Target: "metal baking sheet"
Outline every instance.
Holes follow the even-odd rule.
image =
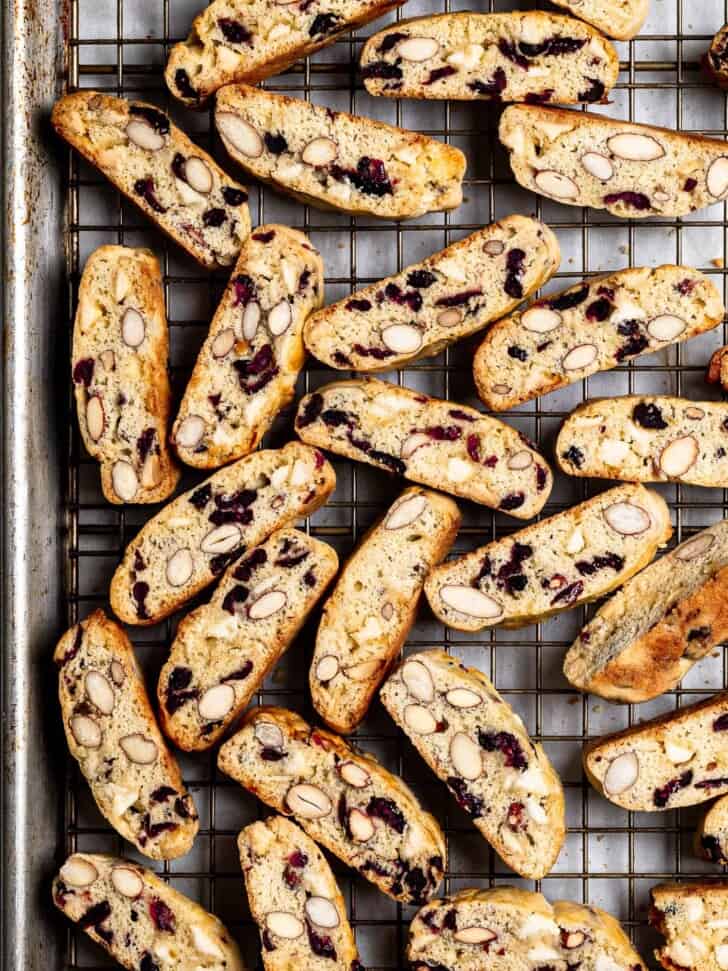
[[[48,880],[57,864],[73,849],[133,854],[101,818],[63,743],[49,654],[59,632],[107,601],[108,582],[123,548],[152,510],[109,507],[100,493],[98,469],[80,445],[72,405],[68,353],[79,276],[88,255],[103,242],[150,246],[163,262],[174,386],[180,394],[225,280],[208,275],[156,231],[97,174],[53,138],[47,116],[56,92],[88,87],[156,102],[231,169],[206,113],[193,114],[171,103],[161,79],[166,50],[187,32],[200,0],[70,0],[66,7],[46,0],[4,0],[5,368],[3,479],[4,712],[4,930],[2,944],[6,967],[29,970],[106,968],[111,962],[51,908]],[[325,258],[328,302],[395,271],[509,212],[535,213],[554,227],[563,251],[561,270],[547,292],[582,278],[631,265],[684,262],[702,269],[724,289],[727,256],[725,209],[721,204],[681,220],[651,219],[632,223],[539,199],[515,185],[495,134],[500,110],[484,103],[400,102],[371,98],[361,89],[354,67],[365,36],[397,17],[395,13],[267,83],[268,87],[429,133],[461,147],[469,157],[464,202],[458,210],[399,224],[327,213],[287,201],[269,189],[251,188],[253,222],[281,221],[305,230]],[[566,785],[569,834],[558,864],[537,886],[552,899],[562,897],[603,906],[625,922],[646,959],[655,940],[646,926],[647,888],[666,878],[719,874],[691,854],[697,811],[628,815],[595,794],[583,779],[579,761],[583,740],[702,697],[728,684],[723,649],[696,665],[678,690],[644,706],[617,706],[575,693],[561,676],[562,655],[586,616],[582,609],[523,630],[468,635],[446,630],[423,609],[406,649],[441,645],[488,673],[547,750]],[[606,114],[727,137],[726,95],[704,84],[698,62],[712,35],[728,18],[724,0],[653,0],[650,17],[639,39],[618,45],[623,71]],[[239,828],[262,811],[254,799],[216,773],[213,754],[180,759],[201,814],[201,832],[189,856],[157,868],[177,887],[216,912],[236,934],[253,968],[259,951],[242,889],[234,841]],[[585,397],[651,391],[715,398],[702,381],[706,360],[728,337],[723,327],[690,342],[524,405],[506,417],[550,453],[560,419]],[[443,891],[502,883],[535,886],[509,873],[398,733],[377,704],[356,735],[359,743],[405,777],[447,830],[450,864]],[[339,483],[332,501],[305,526],[345,555],[398,491],[398,484],[377,471],[335,459]],[[370,969],[401,969],[411,908],[396,904],[334,861],[351,913],[364,963]],[[388,378],[462,402],[477,404],[470,373],[473,339]],[[256,699],[292,707],[312,718],[304,681],[316,626],[309,623]],[[671,506],[678,539],[723,517],[728,509],[727,491],[659,486]],[[464,551],[516,526],[513,521],[463,502],[464,526],[455,549]],[[175,620],[130,633],[153,686],[176,627]],[[546,514],[573,504],[604,486],[559,475]],[[464,9],[465,0],[410,0],[398,16]],[[310,360],[300,383],[301,393],[331,379],[332,373]],[[280,418],[268,441],[281,444],[291,435],[291,412]],[[517,4],[482,0],[479,10],[513,10]]]

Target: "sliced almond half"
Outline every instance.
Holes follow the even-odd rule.
[[[115,369],[116,359],[114,351],[110,349],[106,349],[99,355],[99,359],[105,371],[109,373],[113,372]]]
[[[482,752],[481,748],[470,736],[463,732],[458,732],[453,737],[450,744],[450,757],[454,769],[463,778],[471,781],[479,778],[483,771]]]
[[[212,173],[207,164],[200,158],[196,156],[192,156],[185,161],[184,171],[185,177],[189,185],[196,191],[204,195],[208,195],[213,186],[213,178]]]
[[[408,460],[419,448],[432,445],[432,440],[426,434],[417,432],[408,436],[402,444],[400,454],[402,459]]]
[[[282,591],[278,590],[270,590],[253,602],[248,608],[248,615],[250,619],[255,620],[265,619],[276,613],[284,607],[287,602],[286,594]]]
[[[678,478],[685,474],[695,463],[699,454],[699,446],[697,440],[692,436],[684,436],[673,441],[665,447],[661,453],[659,462],[662,473],[671,478]]]
[[[263,153],[264,147],[262,138],[251,124],[231,112],[221,112],[216,114],[216,125],[223,139],[243,155],[249,158],[259,158]]]
[[[303,922],[293,914],[286,912],[279,911],[270,913],[266,917],[266,926],[269,932],[278,937],[289,940],[295,939],[301,936],[304,932],[305,928]]]
[[[220,359],[224,358],[232,349],[236,340],[233,328],[226,328],[219,333],[213,341],[211,349],[213,357]]]
[[[271,309],[268,316],[268,327],[272,335],[276,337],[282,335],[290,326],[292,319],[291,307],[288,300],[282,300]]]
[[[92,670],[87,673],[84,680],[85,689],[87,698],[97,709],[101,713],[107,715],[111,714],[114,709],[115,703],[115,694],[112,685],[104,675],[97,671]]]
[[[562,366],[566,371],[579,370],[589,367],[596,361],[598,353],[597,347],[592,344],[582,344],[573,348],[566,354],[562,360]]]
[[[84,715],[76,715],[71,718],[69,723],[70,729],[77,743],[84,748],[97,748],[101,745],[102,735],[101,728],[94,719]]]
[[[354,808],[349,812],[348,819],[348,828],[353,840],[360,843],[368,842],[374,834],[375,830],[374,824],[367,814],[360,809]]]
[[[394,324],[384,328],[381,332],[381,337],[383,342],[389,349],[398,354],[411,354],[419,350],[422,345],[422,336],[420,330],[416,327],[406,324]]]
[[[437,322],[442,326],[450,327],[459,324],[463,317],[462,311],[456,308],[447,308],[439,313],[437,317]]]
[[[228,684],[218,684],[206,690],[198,701],[199,714],[203,720],[213,722],[223,719],[233,708],[235,701],[235,695],[234,688]]]
[[[305,902],[304,909],[310,921],[317,926],[329,929],[335,928],[339,925],[340,921],[339,915],[336,907],[330,899],[320,896],[312,896]]]
[[[578,198],[579,194],[579,190],[577,185],[571,178],[553,170],[543,170],[536,173],[534,179],[535,183],[539,190],[548,196],[561,200],[574,200]]]
[[[124,667],[118,660],[114,659],[111,663],[110,668],[110,672],[112,680],[117,686],[121,686],[124,682],[126,677]]]
[[[440,46],[439,42],[433,38],[423,37],[411,37],[400,42],[397,46],[397,52],[404,60],[412,62],[422,62],[430,59],[438,53]]]
[[[638,779],[639,773],[639,764],[637,756],[634,752],[627,752],[618,756],[611,761],[604,778],[603,786],[606,793],[610,795],[618,795],[630,789]]]
[[[201,441],[205,433],[205,423],[201,416],[195,415],[188,415],[180,424],[177,429],[175,436],[176,443],[181,447],[191,449],[196,447]]]
[[[403,718],[404,722],[408,729],[418,735],[428,735],[435,732],[437,728],[437,721],[430,711],[422,705],[411,704],[404,707]]]
[[[499,602],[489,595],[472,587],[463,585],[445,585],[439,589],[440,598],[446,605],[463,614],[476,618],[488,620],[495,620],[501,617],[505,611]]]
[[[473,925],[461,928],[454,932],[453,937],[460,943],[476,945],[482,944],[496,939],[497,935],[490,929],[480,926]]]
[[[384,522],[384,527],[388,530],[396,530],[411,525],[415,520],[419,518],[428,506],[427,498],[421,494],[415,494],[398,503],[389,513]]]
[[[383,662],[379,660],[362,661],[344,668],[343,670],[347,677],[356,682],[368,682],[375,677],[382,666]]]
[[[412,659],[405,662],[402,668],[402,679],[410,695],[420,701],[428,703],[433,701],[435,696],[435,689],[432,677],[428,669],[424,663],[418,660]]]
[[[98,876],[98,871],[94,865],[89,861],[78,855],[73,855],[66,860],[61,869],[59,874],[64,883],[74,887],[84,887],[89,886],[97,880]]]
[[[168,583],[174,587],[180,587],[187,583],[192,575],[194,567],[194,563],[191,551],[186,548],[179,549],[168,558],[166,566],[166,578]]]
[[[664,314],[656,317],[649,321],[647,328],[648,333],[655,339],[661,341],[672,341],[676,339],[684,332],[687,326],[686,322],[681,318],[675,315],[668,314]]]
[[[480,694],[470,689],[462,687],[449,689],[445,696],[448,703],[454,707],[461,709],[469,709],[482,704],[483,700]]]
[[[263,747],[277,749],[282,749],[285,741],[282,731],[277,725],[271,722],[259,721],[255,723],[254,731],[254,735],[256,739]]]
[[[614,173],[614,168],[612,163],[609,158],[601,154],[594,152],[587,152],[582,157],[580,161],[582,166],[586,172],[601,181],[605,182],[610,180]]]
[[[144,319],[141,313],[137,310],[133,308],[128,308],[124,313],[121,322],[121,333],[122,339],[126,345],[135,348],[141,345],[145,338],[146,327]]]
[[[132,899],[136,899],[141,896],[144,886],[142,878],[136,870],[131,867],[125,866],[114,866],[111,872],[111,882],[115,889],[125,897]]]
[[[611,504],[604,510],[603,515],[609,526],[621,535],[637,535],[646,531],[651,526],[651,519],[646,510],[634,503],[623,501]]]
[[[261,316],[261,309],[259,303],[253,301],[248,304],[243,311],[242,320],[242,333],[244,338],[249,341],[252,341],[257,331]]]
[[[683,561],[689,561],[698,557],[705,553],[714,545],[715,537],[711,534],[704,533],[694,537],[677,547],[674,555],[679,559]]]
[[[131,762],[144,765],[151,764],[157,760],[158,754],[158,746],[153,740],[141,733],[132,733],[119,739],[119,745]]]
[[[327,682],[333,679],[338,672],[340,667],[338,659],[333,655],[326,655],[321,658],[316,667],[316,677],[322,682]]]
[[[492,239],[485,242],[483,248],[484,252],[489,255],[494,257],[497,256],[502,255],[505,250],[505,245],[503,241],[498,239]]]
[[[239,527],[233,523],[228,523],[220,526],[210,531],[203,539],[200,547],[202,552],[212,554],[228,553],[232,551],[240,545],[242,537]]]
[[[307,819],[318,819],[329,815],[332,807],[330,799],[322,789],[306,782],[292,786],[288,791],[285,798],[286,805],[294,814]]]
[[[715,198],[722,198],[728,191],[728,157],[723,156],[713,161],[708,170],[706,179],[706,183],[709,193]]]
[[[134,118],[128,122],[125,131],[127,136],[134,145],[146,151],[157,151],[163,148],[165,144],[164,136],[157,131],[147,122],[137,118]]]
[[[533,306],[521,315],[521,323],[525,329],[531,332],[542,334],[556,329],[562,322],[561,314],[545,306]]]
[[[101,399],[97,394],[88,399],[86,406],[86,421],[88,433],[91,439],[95,442],[99,440],[103,435],[105,424],[105,420],[103,404]]]
[[[507,463],[507,467],[512,470],[520,471],[529,468],[533,463],[533,454],[528,450],[524,449],[517,452],[510,456]]]
[[[338,147],[335,141],[327,137],[317,137],[311,141],[304,147],[301,158],[304,163],[316,167],[320,167],[330,164],[338,156]]]
[[[612,154],[621,159],[632,161],[653,161],[665,156],[665,150],[658,140],[651,136],[634,132],[624,132],[608,138],[607,143]]]
[[[685,417],[691,420],[702,420],[705,416],[705,412],[703,409],[693,406],[691,406],[685,409]]]
[[[355,762],[350,761],[346,761],[338,765],[338,773],[345,782],[355,788],[365,788],[371,781],[371,777],[368,772]]]
[[[112,469],[112,486],[118,498],[125,502],[133,500],[137,493],[139,485],[138,477],[132,465],[128,461],[120,460],[115,463]]]

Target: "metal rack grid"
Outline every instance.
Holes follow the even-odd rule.
[[[398,102],[368,97],[354,72],[361,44],[375,29],[399,17],[466,7],[457,0],[410,0],[406,7],[334,45],[266,85],[326,104],[414,128],[459,145],[469,158],[464,203],[458,210],[401,224],[324,213],[251,187],[253,224],[281,220],[306,231],[325,257],[328,301],[390,273],[512,211],[538,214],[558,233],[563,253],[561,270],[545,290],[559,289],[582,277],[631,265],[684,262],[706,271],[724,288],[728,248],[722,204],[682,220],[619,221],[605,214],[548,203],[515,186],[496,136],[498,108],[485,104]],[[675,691],[647,705],[618,707],[575,693],[561,676],[560,659],[587,615],[582,609],[520,631],[492,631],[473,636],[445,630],[422,610],[407,649],[442,645],[488,673],[547,750],[566,786],[569,835],[556,869],[538,884],[550,899],[564,897],[602,905],[624,921],[646,958],[654,941],[646,925],[647,887],[664,879],[717,873],[692,855],[691,840],[698,813],[626,814],[596,795],[581,777],[580,752],[583,740],[699,698],[728,684],[723,650],[702,661]],[[92,87],[157,103],[233,171],[213,134],[210,113],[194,115],[171,103],[161,76],[168,47],[185,34],[200,0],[71,0],[67,90]],[[623,69],[608,114],[726,138],[728,132],[727,100],[700,77],[698,62],[712,35],[728,18],[727,0],[653,0],[650,19],[638,40],[618,45]],[[209,276],[157,232],[85,163],[67,154],[67,335],[69,344],[80,272],[90,251],[105,241],[150,246],[162,260],[170,325],[173,387],[180,393],[225,280]],[[262,810],[255,800],[216,772],[214,753],[180,760],[201,814],[201,832],[190,856],[159,868],[174,885],[217,913],[236,934],[252,967],[256,967],[258,945],[245,902],[234,843],[238,829]],[[76,427],[69,381],[67,439],[67,620],[70,625],[98,606],[106,606],[110,576],[124,548],[151,510],[109,507],[100,493],[97,465],[83,452]],[[532,402],[505,416],[550,453],[560,419],[585,397],[652,391],[673,392],[697,399],[716,396],[702,381],[709,354],[728,339],[725,328]],[[357,732],[356,740],[405,777],[447,830],[450,863],[443,893],[467,886],[507,883],[535,886],[510,874],[393,727],[378,705]],[[394,497],[398,486],[378,471],[335,460],[339,483],[332,501],[305,525],[346,555],[371,521]],[[403,949],[412,908],[397,905],[333,860],[347,901],[365,965],[372,969],[404,968]],[[130,852],[101,818],[74,763],[66,764],[65,851]],[[469,365],[476,339],[388,377],[444,397],[476,404]],[[310,623],[258,696],[258,701],[288,705],[312,718],[309,700],[301,689],[316,627]],[[671,505],[678,540],[728,513],[727,491],[659,486]],[[464,523],[455,550],[461,552],[517,527],[503,517],[463,503]],[[152,685],[174,633],[175,620],[131,633]],[[109,963],[82,934],[69,927],[64,957],[66,969],[107,967]],[[570,506],[603,487],[559,475],[545,514]],[[333,377],[311,360],[299,385],[302,393]],[[276,445],[291,435],[290,410],[268,437]],[[537,6],[486,0],[481,11]]]

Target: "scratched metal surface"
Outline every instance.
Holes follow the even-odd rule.
[[[438,136],[462,148],[469,158],[464,203],[458,210],[401,224],[323,213],[252,186],[251,210],[255,224],[278,220],[305,230],[325,257],[328,301],[390,273],[509,212],[536,213],[556,230],[563,252],[561,271],[546,290],[562,287],[582,277],[631,265],[685,262],[708,272],[720,287],[725,287],[726,227],[723,204],[681,220],[650,219],[633,223],[544,201],[515,186],[495,135],[499,111],[493,105],[375,100],[364,94],[354,68],[363,39],[395,13],[269,82],[267,86]],[[561,657],[586,616],[581,609],[525,630],[468,635],[445,631],[423,608],[407,649],[444,645],[456,655],[487,672],[545,746],[566,785],[569,834],[555,869],[538,886],[552,899],[562,897],[601,905],[623,920],[646,958],[654,941],[646,925],[647,889],[661,879],[716,872],[692,856],[691,841],[698,812],[627,815],[596,795],[581,777],[580,754],[583,740],[704,696],[726,684],[726,658],[720,650],[696,666],[677,691],[641,707],[619,707],[574,693],[561,676]],[[65,187],[65,232],[53,240],[58,266],[51,284],[67,296],[52,320],[57,354],[38,345],[39,358],[20,362],[35,378],[54,361],[63,387],[63,407],[53,410],[46,400],[42,416],[51,443],[69,443],[62,457],[40,451],[21,456],[27,481],[61,466],[67,533],[48,537],[51,553],[63,559],[64,607],[57,626],[73,623],[107,601],[108,583],[123,548],[152,511],[111,508],[101,497],[97,465],[82,450],[72,410],[67,351],[80,272],[93,248],[108,242],[150,246],[162,260],[171,333],[173,381],[180,394],[225,280],[209,276],[155,230],[90,168],[62,148],[55,150]],[[71,0],[67,48],[68,72],[58,81],[69,90],[92,87],[157,103],[232,170],[211,130],[209,113],[193,114],[171,103],[161,80],[166,51],[188,28],[200,0]],[[614,116],[726,137],[726,97],[703,82],[697,64],[712,35],[728,18],[725,0],[652,0],[652,13],[639,40],[618,46],[623,67],[612,105],[602,110]],[[201,814],[201,832],[189,856],[159,868],[175,886],[211,908],[231,927],[253,968],[260,958],[243,893],[234,843],[239,828],[262,811],[254,799],[216,773],[213,754],[180,759]],[[550,454],[560,419],[585,397],[651,391],[683,394],[697,399],[717,396],[703,384],[704,365],[727,335],[721,327],[711,334],[522,406],[507,417]],[[444,891],[501,883],[533,885],[510,874],[376,705],[357,734],[357,741],[406,778],[447,830],[450,862]],[[310,519],[306,527],[347,555],[368,524],[396,494],[398,486],[379,472],[335,459],[339,483],[332,501]],[[349,906],[365,966],[374,969],[400,969],[411,909],[396,904],[334,861]],[[65,792],[56,817],[44,821],[63,828],[53,863],[75,849],[133,854],[100,817],[75,766],[66,758],[49,778]],[[475,341],[470,340],[440,356],[389,375],[408,386],[476,405],[469,365]],[[256,699],[293,707],[311,718],[310,701],[302,689],[316,624],[309,624]],[[726,491],[661,486],[673,512],[677,539],[720,519],[728,509]],[[75,969],[107,967],[110,963],[96,947],[57,918],[63,941],[46,965]],[[130,632],[152,686],[174,633],[177,617],[156,627]],[[513,522],[463,502],[464,526],[455,549],[464,551],[514,527]],[[546,513],[572,505],[603,486],[559,476]],[[21,886],[45,921],[50,907],[43,882],[50,866],[33,870],[38,886]],[[410,0],[399,16],[464,8],[457,0]],[[311,360],[299,385],[302,392],[330,379],[332,374]],[[268,440],[280,444],[291,435],[291,413],[282,416]],[[514,3],[483,0],[479,10],[514,9]],[[47,721],[51,732],[60,733],[59,713],[51,706]],[[33,937],[34,928],[27,924],[17,936]]]

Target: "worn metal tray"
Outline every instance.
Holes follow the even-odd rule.
[[[108,967],[108,959],[52,910],[48,889],[52,871],[71,850],[128,851],[99,815],[63,743],[50,656],[57,634],[106,600],[109,580],[123,548],[151,510],[109,507],[100,495],[97,466],[81,449],[71,402],[68,355],[77,284],[86,257],[107,241],[150,246],[162,259],[171,332],[174,386],[180,393],[225,279],[206,275],[52,136],[47,119],[54,97],[65,90],[92,87],[157,102],[229,167],[206,113],[194,115],[170,104],[161,77],[167,48],[185,33],[201,0],[68,0],[67,7],[47,0],[5,0],[3,80],[5,318],[3,492],[4,719],[3,828],[4,966],[25,971]],[[254,187],[250,198],[254,222],[282,221],[305,229],[325,258],[329,301],[379,278],[512,211],[537,213],[556,230],[564,253],[561,270],[550,291],[586,275],[642,263],[687,262],[725,283],[726,223],[722,204],[679,221],[651,219],[632,223],[543,201],[515,186],[495,135],[499,109],[485,104],[395,102],[366,96],[353,68],[369,27],[269,83],[271,87],[440,136],[465,149],[469,162],[464,204],[457,210],[398,225],[323,213]],[[558,864],[539,886],[550,898],[564,897],[604,906],[626,923],[645,957],[653,940],[646,924],[647,889],[661,879],[717,872],[693,857],[690,845],[697,812],[628,815],[596,795],[581,777],[580,752],[583,739],[698,698],[726,685],[726,654],[719,650],[696,666],[677,691],[641,707],[619,707],[574,693],[560,675],[562,654],[585,617],[581,610],[517,632],[498,630],[477,637],[446,631],[423,610],[408,647],[441,646],[488,672],[545,746],[566,784],[569,834]],[[619,46],[623,69],[608,114],[727,137],[726,96],[703,83],[698,63],[710,37],[728,18],[725,0],[653,0],[651,16],[639,40]],[[255,800],[215,772],[213,755],[181,759],[202,816],[201,832],[189,856],[160,868],[172,883],[218,913],[238,936],[253,967],[258,943],[245,904],[234,843],[239,827],[262,810]],[[508,419],[550,451],[560,418],[586,397],[649,390],[715,398],[703,383],[704,365],[727,335],[720,327],[711,334],[518,408]],[[416,757],[378,705],[357,734],[360,743],[406,777],[447,830],[451,863],[444,891],[515,881]],[[398,485],[377,471],[336,460],[339,483],[332,502],[313,516],[307,527],[346,555],[369,523],[396,494]],[[400,969],[410,909],[397,905],[335,862],[367,968]],[[395,381],[475,404],[469,365],[475,341],[466,341],[439,357],[390,375]],[[257,698],[292,706],[311,717],[309,701],[302,687],[315,629],[310,623]],[[677,538],[716,521],[728,511],[726,491],[662,487],[673,511]],[[463,504],[464,526],[456,547],[463,550],[515,525],[486,510]],[[153,680],[176,626],[174,620],[132,634],[140,657]],[[547,512],[570,505],[603,486],[559,476]],[[461,0],[411,0],[399,15],[461,8]],[[311,360],[301,381],[302,392],[332,377]],[[291,413],[280,419],[269,440],[282,443],[291,433]],[[512,9],[516,4],[485,0],[478,9]]]

